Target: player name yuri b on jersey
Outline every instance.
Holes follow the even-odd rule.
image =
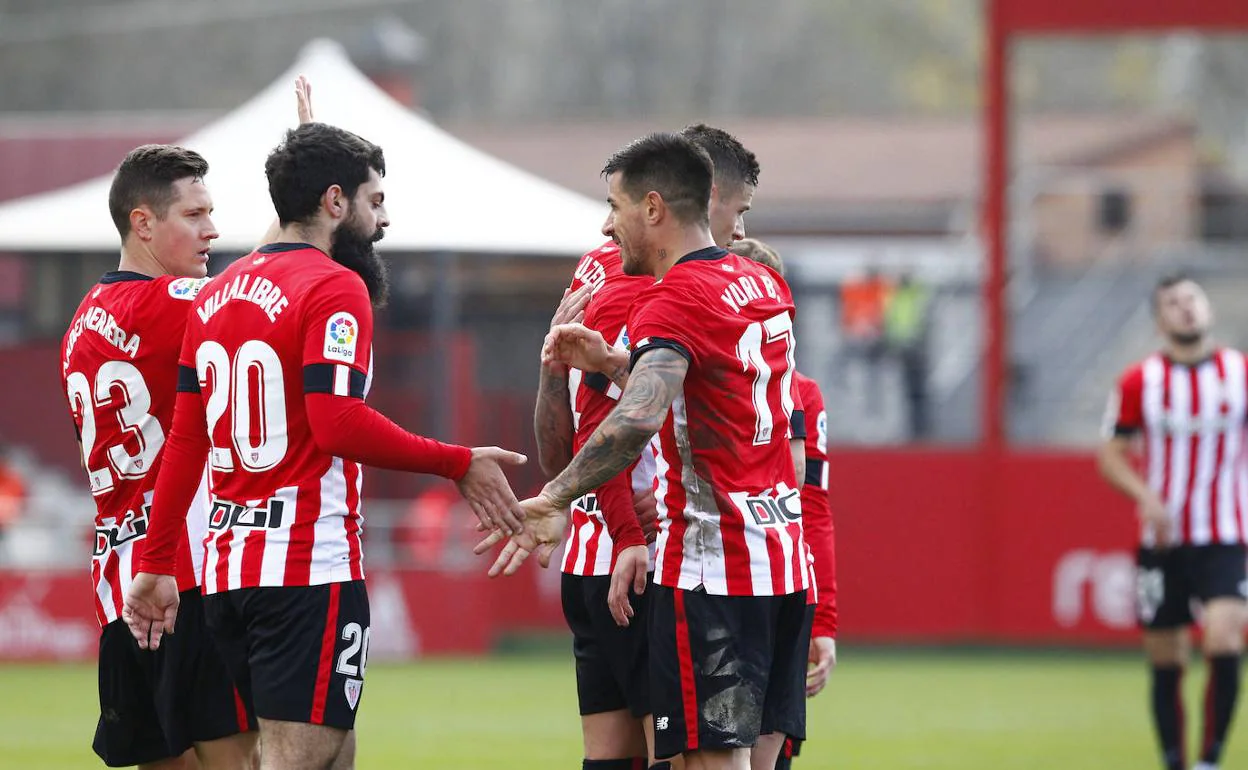
[[[778,301],[779,295],[774,282],[771,278],[765,276],[761,278],[762,288],[759,281],[754,276],[743,275],[728,284],[721,295],[721,299],[737,314],[749,303],[764,298],[764,290],[766,297]]]
[[[133,359],[137,356],[141,340],[138,334],[131,334],[119,326],[113,316],[101,306],[89,307],[80,319],[75,323],[69,334],[69,340],[65,349],[64,359],[67,365],[76,344],[84,331],[92,331]]]
[[[290,304],[279,287],[266,278],[260,278],[252,283],[252,274],[244,273],[216,291],[196,310],[201,321],[205,323],[228,302],[234,300],[244,300],[259,305],[271,322],[275,322],[279,314]]]

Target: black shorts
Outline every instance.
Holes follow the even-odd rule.
[[[203,600],[198,589],[182,592],[174,634],[165,636],[158,651],[141,651],[123,620],[114,621],[102,629],[99,647],[99,685],[100,715],[93,743],[94,752],[110,767],[124,767],[179,756],[195,743],[223,738],[255,727],[254,719],[249,720],[219,653],[205,625]]]
[[[651,690],[655,721],[657,757],[666,758],[688,751],[753,747],[760,734],[779,732],[800,739],[805,737],[805,676],[809,641],[802,638],[807,609],[805,591],[781,596],[741,597],[721,596],[655,585],[651,587],[650,654]]]
[[[1137,554],[1137,607],[1140,626],[1152,630],[1171,629],[1190,625],[1193,621],[1192,602],[1224,598],[1245,599],[1248,594],[1248,553],[1243,545],[1180,546],[1164,549],[1140,548]]]
[[[640,718],[650,713],[647,634],[649,591],[639,596],[630,591],[630,602],[635,613],[627,628],[617,626],[607,605],[611,576],[577,576],[564,573],[562,577],[562,603],[564,615],[572,634],[580,715],[587,715],[628,709],[633,716]]]
[[[365,584],[363,580],[304,587],[267,587],[230,590],[204,597],[207,621],[245,702],[252,706],[257,718],[324,725],[347,730],[353,728],[360,699],[367,660],[370,616]]]

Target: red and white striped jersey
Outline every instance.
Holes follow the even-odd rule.
[[[1106,436],[1142,436],[1144,472],[1148,484],[1160,497],[1171,516],[1182,543],[1194,545],[1248,543],[1248,465],[1245,454],[1245,420],[1248,409],[1248,379],[1243,352],[1223,348],[1215,350],[1210,357],[1194,365],[1179,364],[1158,353],[1127,369],[1110,398],[1104,427]],[[1154,544],[1153,532],[1141,531],[1141,541],[1145,546]]]
[[[814,578],[811,582],[810,603],[815,604],[814,636],[836,636],[838,621],[834,523],[828,497],[827,420],[824,399],[817,382],[797,371],[794,377],[804,410],[806,434],[805,446],[806,473],[801,493],[804,536],[811,555]]]
[[[167,276],[154,278],[134,272],[108,272],[83,299],[63,339],[61,351],[61,380],[81,442],[90,488],[97,508],[92,564],[96,614],[101,626],[117,620],[146,539],[149,508],[165,439],[171,426],[176,392],[178,354],[191,303],[205,280]],[[201,485],[179,546],[177,576],[180,591],[195,588],[203,558],[206,494]]]
[[[366,287],[358,275],[307,244],[276,243],[264,247],[237,261],[203,288],[193,306],[182,351],[179,390],[201,394],[210,441],[211,502],[203,584],[205,593],[260,586],[304,586],[363,579],[360,464],[321,452],[313,438],[304,401],[305,393],[326,393],[364,399],[371,384],[372,309]]]
[[[649,276],[632,277],[624,274],[618,245],[611,241],[581,257],[570,287],[573,292],[585,285],[591,285],[592,298],[585,311],[584,325],[601,333],[606,340],[617,347],[628,348],[627,317],[633,301],[642,289],[655,283]],[[655,467],[653,450],[647,449],[631,470],[629,495],[619,495],[618,500],[602,501],[597,492],[590,492],[573,502],[562,567],[564,573],[581,576],[609,576],[614,568],[614,543],[608,531],[601,505],[614,504],[633,506],[631,493],[654,488]],[[571,369],[569,373],[569,388],[574,430],[573,451],[578,451],[615,406],[621,393],[620,388],[604,375]]]
[[[800,495],[790,448],[790,421],[797,395],[793,383],[794,362],[793,303],[788,285],[771,269],[718,248],[705,248],[682,257],[659,282],[641,292],[628,319],[635,363],[657,348],[674,349],[690,362],[689,370],[659,436],[658,476],[659,524],[655,578],[660,585],[721,595],[782,595],[809,588],[807,551],[803,538]]]

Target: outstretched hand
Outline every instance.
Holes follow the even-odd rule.
[[[466,473],[456,482],[460,492],[478,518],[481,525],[488,529],[500,529],[505,534],[510,535],[520,532],[525,515],[518,502],[502,469],[503,465],[521,465],[528,461],[525,455],[495,447],[478,447],[472,449],[472,459]]]
[[[297,101],[297,112],[300,125],[314,121],[311,97],[311,87],[310,82],[305,76],[301,75],[297,77],[295,84],[295,89]]]
[[[561,543],[567,526],[568,515],[566,509],[555,505],[549,498],[541,494],[518,503],[524,512],[524,521],[519,533],[511,536],[487,572],[490,577],[514,574],[533,552],[537,553],[539,564],[544,568],[549,566],[553,553]],[[495,529],[473,548],[476,555],[484,554],[507,536],[501,530]]]

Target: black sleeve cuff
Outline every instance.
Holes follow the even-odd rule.
[[[793,439],[805,439],[807,435],[805,420],[805,415],[803,410],[794,410],[791,416],[790,422]]]
[[[344,364],[311,364],[303,367],[304,394],[321,393],[363,399],[367,380],[366,374]]]
[[[195,393],[201,393],[197,371],[191,367],[180,365],[179,368],[176,392]]]
[[[692,364],[692,355],[685,346],[674,340],[656,337],[651,337],[644,340],[644,344],[633,349],[630,358],[630,373],[643,354],[652,350],[663,348],[675,351]]]
[[[1134,426],[1119,424],[1114,425],[1113,435],[1116,437],[1128,438],[1136,435],[1140,432],[1140,428],[1138,426]]]
[[[582,383],[587,387],[599,393],[606,394],[610,387],[611,381],[606,375],[600,372],[585,373]]]

